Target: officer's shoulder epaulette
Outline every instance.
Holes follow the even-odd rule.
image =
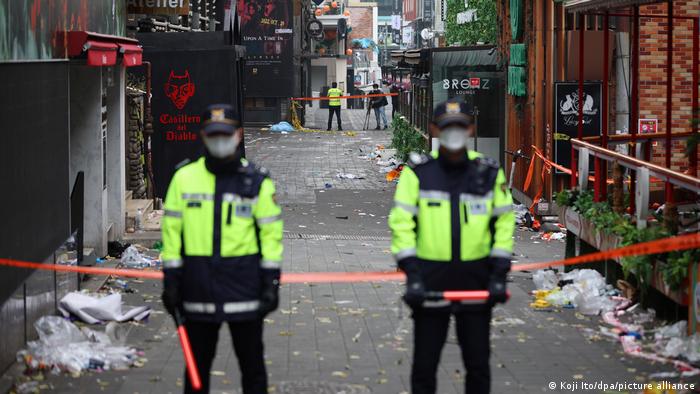
[[[424,164],[430,161],[431,157],[423,153],[411,152],[408,159],[408,163],[407,163],[410,168],[415,168]]]
[[[187,158],[183,160],[174,166],[176,171],[187,165],[191,163],[191,160],[188,158]]]

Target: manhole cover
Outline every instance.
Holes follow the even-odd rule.
[[[284,382],[284,381],[276,384],[276,393],[285,394],[371,394],[371,390],[367,387],[362,385],[344,384],[329,382],[301,381],[294,381]]]
[[[390,241],[392,237],[384,235],[351,234],[313,234],[297,233],[285,232],[283,236],[287,239],[297,239],[320,240],[346,240],[369,241]]]

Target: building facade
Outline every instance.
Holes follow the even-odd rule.
[[[107,254],[107,241],[122,236],[124,220],[124,135],[125,121],[124,98],[125,68],[140,63],[138,43],[125,38],[125,6],[122,0],[76,0],[48,3],[37,0],[11,0],[0,3],[0,65],[4,89],[0,96],[0,121],[4,130],[11,130],[0,145],[0,189],[14,191],[1,196],[4,224],[0,230],[0,257],[53,264],[75,259],[79,255],[82,235],[85,248],[101,256]],[[77,275],[1,268],[0,319],[5,334],[0,340],[0,370],[14,362],[14,353],[36,335],[32,325],[38,317],[55,311],[57,300],[79,286]]]

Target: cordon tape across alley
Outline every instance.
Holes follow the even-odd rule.
[[[528,271],[547,268],[554,266],[566,266],[640,255],[647,255],[700,248],[700,234],[695,233],[686,235],[675,236],[618,248],[555,261],[517,264],[512,266],[512,271]],[[281,284],[328,283],[347,283],[389,281],[402,281],[406,278],[402,272],[394,271],[381,271],[377,272],[317,272],[283,273],[281,279]],[[93,275],[109,275],[147,279],[162,279],[164,274],[160,271],[153,271],[129,269],[120,269],[37,263],[4,258],[0,258],[0,266],[4,266],[28,269],[35,269],[62,272],[72,272]],[[484,299],[488,297],[487,292],[479,291],[460,291],[463,296],[472,298],[476,297]]]

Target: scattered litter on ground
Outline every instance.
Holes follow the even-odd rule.
[[[389,182],[397,181],[399,178],[403,167],[402,165],[392,170],[386,173],[386,180]]]
[[[18,361],[24,363],[28,371],[36,371],[47,370],[53,373],[67,372],[77,376],[83,371],[90,369],[97,370],[122,370],[130,368],[138,359],[139,355],[136,349],[114,343],[109,333],[98,332],[85,328],[81,331],[76,325],[65,319],[57,316],[43,316],[33,324],[39,336],[38,340],[29,342],[26,350],[21,350],[17,355]]]
[[[494,326],[509,326],[524,325],[525,323],[524,321],[518,318],[495,317],[494,317],[491,321],[491,325]]]
[[[82,292],[70,292],[59,301],[58,310],[66,317],[73,316],[89,324],[95,324],[110,321],[115,321],[122,322],[130,320],[141,321],[149,316],[151,308],[147,306],[143,306],[132,308],[126,311],[122,311],[122,297],[120,293],[114,293],[104,296],[92,296]]]
[[[158,259],[149,257],[140,252],[135,245],[131,245],[122,252],[121,259],[121,263],[129,268],[151,268],[156,267],[160,265],[160,261]]]
[[[537,289],[547,290],[551,290],[557,287],[558,280],[556,272],[552,270],[537,270],[533,275],[533,281]]]
[[[342,179],[365,179],[365,177],[361,175],[358,175],[350,173],[338,173],[336,176],[337,178]]]
[[[108,244],[108,255],[116,258],[120,258],[122,254],[127,248],[131,246],[132,245],[128,243],[124,244],[118,241],[110,241]]]
[[[627,355],[674,366],[681,377],[700,375],[700,370],[686,362],[695,363],[700,361],[700,335],[686,336],[687,323],[683,321],[655,329],[646,329],[654,323],[655,311],[651,309],[647,310],[632,302],[630,298],[624,297],[625,291],[618,290],[607,284],[599,272],[589,269],[576,269],[567,273],[557,273],[551,270],[536,271],[533,275],[533,281],[537,289],[533,293],[535,300],[529,305],[535,310],[550,310],[555,307],[576,308],[575,316],[580,319],[585,319],[585,315],[593,316],[600,315],[606,326],[601,326],[598,331],[590,328],[582,328],[582,333],[590,342],[605,339],[618,341]],[[651,339],[651,345],[644,342]],[[653,338],[649,333],[654,332]]]
[[[532,217],[528,209],[524,205],[520,204],[513,204],[513,210],[515,214],[516,220],[516,225],[527,227],[527,228],[531,227],[532,221]]]

